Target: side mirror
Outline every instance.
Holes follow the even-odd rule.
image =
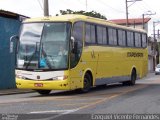
[[[72,35],[71,40],[72,52],[76,54],[78,50],[78,44],[75,40],[73,36]]]
[[[14,44],[14,40],[16,43],[16,50],[17,48],[17,42],[19,41],[19,37],[16,35],[12,36],[10,38],[10,53],[13,53]]]
[[[75,39],[72,35],[71,37],[71,46],[73,50],[74,48]]]

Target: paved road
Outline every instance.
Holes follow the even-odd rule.
[[[0,113],[4,113],[2,114],[5,115],[0,117],[6,117],[6,113],[11,114],[18,115],[18,118],[22,117],[18,114],[24,114],[23,117],[27,114],[27,118],[34,118],[34,117],[38,119],[42,118],[42,113],[44,118],[48,118],[48,120],[55,118],[56,119],[58,118],[62,120],[66,120],[66,115],[71,114],[74,120],[74,117],[79,120],[84,119],[83,116],[88,119],[91,119],[91,114],[127,114],[125,113],[132,114],[146,114],[148,113],[153,114],[160,113],[160,76],[155,76],[154,74],[150,74],[145,78],[137,81],[137,84],[134,86],[123,86],[119,84],[110,85],[105,87],[99,87],[93,88],[91,92],[84,94],[78,94],[74,91],[60,91],[62,92],[53,91],[50,95],[46,96],[42,96],[37,93],[20,94],[12,95],[8,95],[0,96]],[[72,114],[76,114],[75,116]]]

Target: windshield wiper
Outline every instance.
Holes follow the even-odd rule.
[[[36,47],[34,52],[30,58],[26,66],[26,70],[27,69],[31,62],[33,58],[36,54],[38,52],[37,49],[37,45],[41,42],[36,42]]]

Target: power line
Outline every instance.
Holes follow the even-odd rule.
[[[70,3],[69,5],[68,1],[67,3],[66,0],[62,0],[63,2],[62,1],[63,4],[68,6],[71,7],[72,7]]]
[[[85,0],[85,3],[83,3],[79,0],[78,1],[79,3],[84,6],[85,4],[85,9],[87,12],[88,6],[88,2],[87,1],[89,0]]]
[[[85,3],[83,3],[79,0],[78,1],[80,4],[85,5]]]
[[[158,9],[159,10],[152,9],[154,8],[149,5],[147,5],[149,4],[143,1],[145,5],[149,7],[149,9],[155,12],[156,10],[157,15],[160,16],[160,10]]]
[[[125,11],[122,11],[115,8],[107,4],[101,0],[96,0],[99,2],[103,5],[108,7],[114,10],[115,11],[122,13],[125,13]]]
[[[87,12],[88,4],[87,0],[86,1],[86,10]]]
[[[147,6],[142,3],[139,4],[137,4],[136,7],[136,11],[140,11],[139,12],[139,14],[137,14],[137,12],[135,14],[135,7],[131,7],[130,9],[132,13],[130,16],[132,17],[136,17],[135,16],[139,18],[140,16],[141,18],[143,13],[144,14],[149,11],[153,11],[153,12],[155,11],[148,9],[150,8],[145,7]]]
[[[137,4],[136,9],[137,11],[139,11],[139,14],[136,13],[135,15],[134,12],[131,14],[138,17],[138,18],[142,18],[142,16],[144,14],[146,15],[146,17],[150,17],[150,15],[148,15],[149,13],[155,14],[156,13],[157,16],[157,12],[156,12],[151,7],[149,7],[149,5],[146,4],[146,3],[144,3],[144,1],[142,1],[143,3],[140,4]],[[132,11],[135,11],[135,8],[134,7]],[[132,9],[132,8],[131,8]],[[147,14],[147,15],[146,14]]]
[[[129,16],[128,9],[129,7],[138,1],[143,1],[141,0],[136,0],[132,1],[132,0],[131,1],[125,0],[126,8],[126,21],[127,19],[126,26],[128,27],[129,20],[128,19],[128,14]],[[129,1],[131,3],[132,4],[128,5]]]
[[[41,4],[40,0],[37,0],[43,12],[44,9]]]
[[[147,6],[148,6],[149,9],[153,11],[156,11],[151,7],[144,1],[142,2]]]

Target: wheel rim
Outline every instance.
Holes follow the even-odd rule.
[[[89,85],[89,82],[87,78],[85,78],[84,81],[84,89],[87,89]]]
[[[85,76],[84,81],[84,91],[89,91],[90,87],[91,87],[91,83],[89,78],[87,77],[89,76]]]
[[[136,73],[134,71],[132,74],[132,84],[135,84],[136,78]]]

